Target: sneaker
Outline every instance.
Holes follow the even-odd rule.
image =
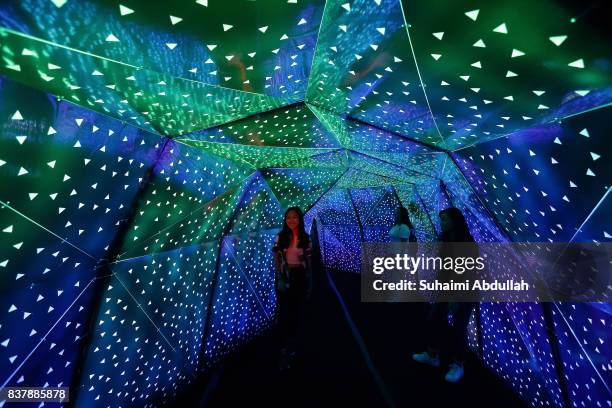
[[[464,369],[462,364],[453,363],[449,365],[449,370],[445,376],[445,380],[448,382],[455,383],[459,381],[464,375]]]
[[[423,352],[421,353],[417,353],[412,355],[413,360],[414,360],[421,363],[427,364],[434,367],[439,367],[440,365],[440,360],[438,356],[437,355],[433,356],[428,352]]]

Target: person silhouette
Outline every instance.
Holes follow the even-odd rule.
[[[410,220],[408,211],[405,207],[401,206],[396,209],[395,214],[395,224],[391,229],[389,233],[390,238],[392,242],[417,242],[414,228]]]
[[[457,382],[464,376],[464,365],[467,349],[466,339],[469,320],[476,303],[472,302],[434,302],[427,319],[427,326],[425,332],[427,343],[427,350],[420,353],[413,354],[412,358],[418,362],[438,367],[443,363],[448,365],[448,370],[444,379],[449,382]],[[464,215],[459,209],[452,207],[442,210],[439,214],[442,233],[439,240],[441,244],[440,254],[441,258],[461,256],[467,255],[476,258],[478,254],[478,249],[467,225]],[[450,279],[448,272],[440,271],[436,279],[446,281]],[[475,244],[459,248],[449,243],[466,242]],[[449,325],[449,312],[452,316],[453,325]]]
[[[280,364],[282,369],[289,367],[296,353],[295,347],[298,333],[303,317],[306,302],[310,295],[312,284],[312,272],[311,261],[312,243],[310,237],[305,230],[303,214],[299,207],[290,207],[285,211],[283,226],[276,238],[274,246],[275,284],[281,347]]]

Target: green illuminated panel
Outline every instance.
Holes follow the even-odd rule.
[[[11,78],[83,106],[121,119],[148,130],[172,136],[206,128],[288,104],[289,100],[236,90],[171,76],[113,60],[44,42],[17,32],[0,28],[2,56],[0,72]]]
[[[421,180],[429,180],[433,177],[431,175],[412,170],[390,163],[383,161],[375,157],[357,153],[349,153],[350,167],[355,170],[371,174],[376,175],[406,183],[406,182],[415,183]],[[427,166],[423,166],[425,171],[426,167]]]
[[[365,158],[369,156],[373,160],[416,171],[422,175],[435,177],[439,175],[446,157],[444,153],[435,151],[425,146],[406,139],[395,134],[378,129],[344,118],[329,111],[312,105],[308,105],[325,126],[335,134],[340,144],[348,150],[360,153],[352,156]]]
[[[321,106],[340,114],[345,114],[430,144],[441,144],[442,140],[433,123],[414,62],[401,8],[399,1],[374,2],[361,0],[349,3],[337,2],[328,2],[324,14],[312,68],[306,100],[311,104]]]
[[[135,65],[143,69],[155,71],[165,75],[234,89],[296,100],[303,99],[312,57],[312,45],[315,41],[325,0],[275,1],[254,1],[240,0],[231,2],[201,0],[153,2],[138,0],[26,0],[0,5],[0,12],[5,10],[12,15],[23,16],[19,29],[41,39],[103,57]],[[15,19],[4,20],[0,16],[0,20],[11,29]]]
[[[126,238],[122,254],[117,259],[122,260],[153,253],[163,252],[178,248],[217,240],[221,238],[235,207],[239,203],[241,195],[241,189],[235,189],[227,192],[202,206],[195,209],[176,222],[158,231],[154,235],[141,239],[136,228],[132,229]]]
[[[283,208],[288,208],[292,206],[298,206],[304,210],[310,207],[317,199],[334,185],[339,178],[345,171],[344,169],[324,169],[315,168],[313,169],[271,169],[262,171],[264,178]]]
[[[599,34],[594,27],[576,20],[572,9],[562,2],[521,0],[509,2],[474,1],[469,3],[444,0],[421,2],[402,0],[416,56],[432,109],[441,133],[447,140],[446,148],[452,149],[465,144],[478,142],[559,118],[611,102],[612,71],[600,62],[611,57],[609,39]],[[600,92],[608,87],[607,93]]]
[[[272,147],[254,146],[200,141],[196,140],[183,139],[179,139],[181,143],[200,148],[205,151],[212,154],[257,168],[292,167],[316,167],[320,165],[320,162],[316,160],[316,156],[331,153],[338,149],[316,149],[318,148],[307,149]],[[339,156],[336,166],[339,167],[343,165],[340,161],[342,156]]]
[[[240,203],[236,207],[231,227],[227,233],[232,235],[278,228],[282,226],[284,209],[280,205],[262,177],[256,174],[252,179],[245,187]]]
[[[405,180],[401,180],[397,178],[388,177],[380,174],[372,173],[355,169],[351,169],[342,176],[336,185],[336,188],[361,188],[378,187],[405,183]]]
[[[324,126],[310,109],[303,102],[294,105],[253,116],[215,128],[189,134],[182,137],[186,139],[225,143],[233,143],[262,146],[309,148],[336,148],[340,146],[334,135]]]
[[[227,191],[234,190],[245,182],[252,173],[250,167],[209,155],[201,150],[171,141],[166,146],[162,155],[163,159],[156,166],[154,176],[139,203],[135,218],[126,238],[126,252],[134,244],[143,242],[190,216],[194,214],[202,214],[218,198],[223,196]]]

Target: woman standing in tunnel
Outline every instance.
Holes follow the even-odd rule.
[[[442,363],[447,364],[449,368],[445,378],[447,382],[458,382],[464,375],[463,365],[467,351],[466,336],[470,317],[476,303],[472,302],[435,302],[427,318],[427,325],[425,334],[427,342],[427,351],[417,353],[412,356],[415,361],[437,367]],[[443,259],[449,257],[466,256],[478,258],[478,249],[467,225],[464,215],[459,209],[452,207],[442,210],[439,214],[442,233],[439,239],[441,246],[439,255]],[[438,280],[449,280],[448,272],[441,271],[438,275]],[[450,243],[473,243],[473,245],[454,246]],[[449,312],[452,316],[453,325],[449,325]]]
[[[281,368],[287,368],[295,354],[295,345],[304,312],[306,301],[310,294],[312,283],[311,260],[312,244],[309,236],[305,230],[303,214],[299,207],[290,207],[285,211],[283,226],[276,238],[274,247],[275,275],[275,282],[278,310],[278,318],[281,346]]]
[[[396,209],[395,216],[395,223],[389,233],[392,242],[417,242],[416,236],[414,230],[414,228],[411,222],[409,216],[408,211],[405,207],[401,206]]]
[[[405,245],[408,244],[416,244],[417,240],[414,227],[410,219],[408,210],[400,204],[400,205],[395,211],[395,223],[389,232],[389,237],[392,244],[390,245],[391,253],[401,253],[405,250],[407,250],[409,256],[414,257],[417,252],[417,245]],[[401,296],[398,292],[393,292],[387,300],[393,302],[398,301]]]

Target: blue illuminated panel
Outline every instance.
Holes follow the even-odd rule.
[[[516,330],[515,323],[505,307],[494,304],[481,303],[481,325],[483,333],[483,359],[486,364],[512,386],[519,395],[533,406],[551,406],[553,403],[543,381],[539,376],[535,375],[537,360],[530,353],[522,338],[521,333]]]
[[[0,206],[0,255],[1,286],[0,307],[0,366],[2,375],[0,386],[70,386],[77,359],[91,312],[92,285],[94,284],[95,268],[94,260],[66,242],[61,241],[40,227],[7,209]]]
[[[212,365],[260,332],[269,326],[273,317],[271,310],[270,286],[262,290],[262,283],[272,284],[270,275],[261,282],[252,279],[254,271],[245,271],[242,264],[237,261],[238,257],[246,255],[243,251],[249,248],[240,244],[239,238],[233,237],[226,237],[222,242],[219,268],[213,290],[212,308],[204,348],[204,364],[208,366]],[[264,254],[259,265],[267,273],[271,273],[269,262],[265,258],[272,259],[269,245],[273,242],[268,238],[257,243],[258,249]],[[248,268],[258,268],[256,264]]]
[[[501,224],[515,241],[547,241],[564,242],[572,239],[580,226],[610,187],[610,164],[603,156],[608,147],[608,125],[611,108],[604,108],[567,119],[562,122],[518,132],[512,135],[457,151],[456,156],[459,166]],[[597,235],[602,239],[603,231]]]
[[[121,283],[121,278],[113,277],[107,290],[96,324],[80,384],[77,406],[89,406],[96,404],[111,406],[121,399],[135,405],[154,400],[165,400],[175,395],[179,384],[185,383],[191,372],[188,360],[176,342],[171,342],[158,323],[142,311],[137,302]]]
[[[0,123],[2,127],[0,134],[0,176],[4,180],[0,185],[0,200],[73,243],[78,242],[81,249],[95,257],[102,256],[115,235],[118,221],[127,217],[142,178],[156,160],[163,138],[124,124],[97,113],[66,102],[58,102],[52,96],[15,83],[0,77]]]
[[[610,385],[612,381],[612,372],[610,365],[610,332],[612,328],[609,304],[603,303],[592,304],[586,303],[562,303],[553,305],[553,316],[556,334],[563,364],[563,371],[568,383],[570,400],[573,406],[605,406],[610,404]]]
[[[391,187],[382,188],[364,189],[353,189],[349,190],[361,222],[363,227],[364,238],[364,242],[389,242],[389,231],[394,224],[395,219],[395,210],[399,207],[399,203],[396,197],[393,193]]]
[[[158,251],[165,251],[182,246],[188,246],[200,240],[218,240],[236,201],[230,192],[236,191],[249,178],[253,170],[247,166],[211,155],[199,149],[167,139],[165,139],[163,151],[154,169],[153,174],[147,189],[137,204],[136,216],[128,232],[121,254],[122,258],[137,256]],[[183,227],[188,224],[192,227],[196,224],[201,227],[198,232],[188,231]]]

